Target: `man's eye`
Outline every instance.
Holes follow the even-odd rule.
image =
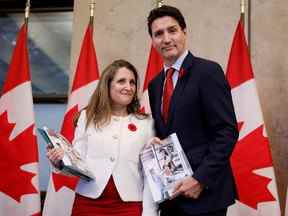
[[[170,34],[171,33],[174,33],[178,31],[176,28],[171,28],[173,29],[169,29]]]
[[[161,36],[162,33],[160,32],[155,32],[154,35],[154,37],[158,37]]]

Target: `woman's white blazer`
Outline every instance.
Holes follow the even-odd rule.
[[[80,180],[75,191],[84,196],[92,198],[97,198],[101,195],[112,174],[118,193],[123,201],[143,201],[143,211],[142,215],[149,216],[157,215],[157,207],[153,200],[148,186],[144,180],[144,175],[142,172],[139,158],[139,154],[142,149],[154,135],[153,128],[153,121],[151,117],[142,119],[137,118],[135,115],[131,114],[125,117],[112,116],[111,122],[107,125],[97,129],[91,124],[85,130],[86,120],[86,110],[81,112],[76,129],[73,144],[74,148],[79,152],[81,156],[86,162],[89,168],[95,176],[95,180],[88,182]]]

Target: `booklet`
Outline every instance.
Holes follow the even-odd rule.
[[[153,198],[155,202],[160,203],[172,197],[172,195],[177,182],[188,176],[192,176],[193,172],[185,154],[181,146],[175,132],[163,140],[164,144],[152,144],[142,150],[140,157],[142,164]]]
[[[39,132],[50,147],[55,148],[62,148],[64,151],[64,156],[61,162],[60,163],[60,171],[68,175],[70,175],[77,176],[84,180],[89,181],[93,180],[94,178],[93,174],[88,170],[87,166],[83,160],[80,156],[80,154],[72,148],[72,144],[63,136],[59,133],[54,132],[53,130],[48,128],[44,126],[43,128],[38,128]]]

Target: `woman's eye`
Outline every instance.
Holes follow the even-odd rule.
[[[125,83],[125,79],[121,79],[117,81],[119,82],[117,83]]]

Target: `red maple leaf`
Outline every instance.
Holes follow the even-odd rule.
[[[16,137],[12,140],[9,140],[9,137],[12,131],[16,124],[8,123],[7,112],[5,112],[0,115],[0,171],[6,173],[0,177],[0,191],[4,193],[12,198],[18,202],[20,202],[21,196],[27,194],[38,193],[37,189],[32,185],[32,179],[36,174],[26,171],[22,170],[21,166],[34,162],[38,162],[38,154],[36,138],[33,134],[34,124],[29,127],[23,131]]]
[[[257,210],[257,204],[262,202],[269,201],[274,201],[275,199],[272,195],[267,188],[267,186],[271,179],[266,177],[260,176],[252,172],[256,170],[273,166],[272,165],[272,161],[269,146],[269,139],[263,136],[263,125],[256,129],[239,141],[237,143],[234,150],[232,155],[231,160],[233,171],[236,181],[237,188],[239,196],[239,201]],[[242,128],[243,123],[239,123],[237,127]]]
[[[79,179],[78,177],[66,176],[61,174],[55,173],[53,171],[52,175],[54,186],[56,192],[60,190],[62,187],[66,187],[72,189],[70,190],[75,190],[77,184]]]

